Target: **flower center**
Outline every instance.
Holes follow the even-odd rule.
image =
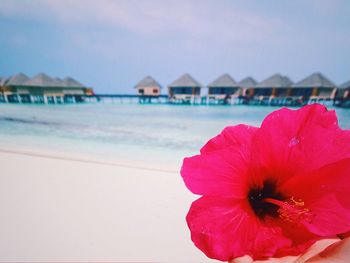
[[[291,197],[286,198],[282,194],[277,191],[275,182],[271,181],[265,181],[262,187],[253,188],[249,191],[248,196],[248,200],[255,214],[262,220],[265,216],[278,217],[286,221],[294,223],[298,223],[302,222],[307,223],[311,223],[314,217],[314,213],[307,208],[302,200]]]
[[[277,191],[275,182],[268,180],[264,182],[262,187],[254,187],[249,191],[248,196],[248,200],[254,212],[258,217],[262,219],[268,215],[274,217],[278,217],[279,215],[278,211],[280,207],[278,204],[271,202],[265,201],[270,199],[281,201],[285,199],[281,194]]]

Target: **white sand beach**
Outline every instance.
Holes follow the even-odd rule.
[[[0,207],[1,211],[0,232],[0,261],[68,261],[159,262],[213,262],[193,245],[184,219],[192,201],[198,198],[185,188],[179,172],[183,157],[198,153],[201,146],[227,126],[242,123],[259,126],[262,120],[273,109],[268,107],[207,107],[119,104],[96,104],[47,106],[0,104]],[[336,109],[342,128],[350,128],[349,111]]]
[[[60,155],[6,146],[2,146],[0,152],[0,205],[1,213],[0,236],[0,261],[79,261],[176,262],[214,262],[205,257],[192,243],[185,219],[186,214],[191,203],[196,197],[186,189],[178,172],[175,167],[156,169],[138,164],[121,164],[85,158]]]

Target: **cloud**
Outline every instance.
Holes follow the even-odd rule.
[[[24,1],[2,0],[0,4],[0,14],[10,16],[15,15],[34,19],[54,21],[70,26],[98,26],[115,28],[146,37],[168,37],[175,36],[186,39],[193,39],[197,41],[240,42],[248,42],[267,39],[271,37],[275,32],[278,22],[266,17],[245,10],[229,1],[192,0],[188,1],[160,0],[146,1],[124,0],[102,0],[98,1],[90,0],[81,1],[77,0],[44,0]]]

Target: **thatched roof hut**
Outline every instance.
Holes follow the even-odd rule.
[[[57,102],[62,103],[64,98],[68,96],[70,98],[74,96],[82,101],[82,95],[93,94],[92,88],[88,89],[82,84],[71,77],[67,77],[63,79],[57,78],[53,78],[44,73],[40,73],[31,78],[22,73],[19,73],[1,82],[5,83],[1,89],[4,95],[9,102],[36,102],[41,103],[45,102],[53,103]]]
[[[264,80],[260,82],[255,85],[255,88],[288,88],[292,86],[293,84],[293,82],[286,76],[282,76],[282,75],[277,73]]]
[[[300,95],[305,97],[306,98],[315,97],[330,98],[334,98],[335,95],[336,85],[327,78],[321,73],[317,72],[316,72],[301,80],[293,85],[292,94],[295,95]]]
[[[279,97],[288,95],[288,91],[294,83],[287,77],[277,73],[262,81],[256,84],[254,88],[254,95],[263,96],[279,96]]]
[[[24,83],[23,86],[27,87],[30,91],[30,93],[39,94],[46,94],[50,96],[52,95],[56,96],[71,95],[84,95],[85,93],[86,87],[82,84],[71,77],[66,77],[63,79],[57,78],[53,78],[44,73],[40,73],[35,76]]]
[[[257,83],[257,81],[253,78],[249,76],[243,79],[239,82],[238,83],[239,86],[242,90],[242,95],[249,96],[249,97],[253,96],[254,92],[254,88]]]
[[[234,79],[228,74],[227,73],[220,76],[208,85],[209,89],[211,87],[229,87],[227,88],[234,87],[238,87],[238,85]]]
[[[350,80],[342,84],[337,88],[336,97],[338,99],[346,99],[346,100],[350,99]]]
[[[254,88],[257,83],[257,81],[253,78],[251,77],[247,77],[243,79],[239,82],[238,83],[239,87],[240,87],[245,89]]]
[[[44,73],[40,73],[38,74],[24,83],[25,86],[40,87],[62,87],[62,83],[58,80],[50,77]]]
[[[8,78],[4,84],[4,86],[12,87],[19,86],[23,86],[25,82],[27,82],[29,79],[29,77],[22,73],[18,73]]]
[[[175,95],[184,95],[199,96],[200,94],[200,90],[202,87],[202,85],[190,75],[188,74],[184,74],[169,85],[168,84],[169,94],[171,98]]]
[[[84,85],[73,78],[68,76],[61,80],[63,93],[66,95],[80,95],[87,94],[87,90],[88,90]]]
[[[208,84],[208,95],[231,95],[235,94],[239,90],[239,86],[235,80],[228,74],[223,74],[213,81],[212,83]]]
[[[136,84],[135,88],[137,89],[139,95],[144,96],[159,96],[162,87],[161,86],[154,78],[150,76],[146,76],[146,77]]]
[[[202,84],[201,84],[190,75],[186,73],[177,79],[169,85],[168,86],[168,87],[173,88],[189,87],[190,88],[202,88]]]
[[[29,77],[22,73],[18,73],[8,78],[5,78],[3,79],[1,84],[2,88],[1,89],[4,94],[5,95],[12,96],[12,94],[14,94],[23,86],[25,82],[29,80]]]
[[[210,104],[228,104],[230,100],[232,102],[234,98],[238,98],[240,94],[240,89],[238,83],[228,74],[223,74],[213,81],[212,83],[208,84],[208,94],[207,99],[208,99],[207,103]]]
[[[66,77],[62,80],[62,82],[64,87],[79,88],[84,88],[85,86],[81,83],[74,79],[74,78],[68,76]]]
[[[334,88],[337,86],[322,74],[323,73],[316,72],[298,82],[293,85],[294,88],[306,88],[304,87],[313,88]]]
[[[339,86],[340,89],[350,89],[350,80],[346,82]]]

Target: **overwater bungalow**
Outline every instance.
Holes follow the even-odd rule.
[[[302,97],[303,103],[324,102],[329,101],[333,101],[336,91],[336,85],[323,75],[322,73],[316,72],[296,83],[292,87],[292,93],[291,91],[292,96],[298,96]]]
[[[337,106],[350,107],[350,80],[349,80],[338,87],[336,92],[335,99],[335,103]]]
[[[265,104],[282,105],[289,104],[290,97],[290,90],[293,84],[293,83],[287,76],[283,76],[280,74],[274,74],[268,78],[256,84],[253,90],[252,94],[249,95],[252,96],[252,100],[251,100],[253,104]]]
[[[168,88],[169,101],[173,103],[200,103],[201,101],[200,90],[201,92],[202,85],[191,76],[188,74],[184,74],[179,78],[169,85]]]
[[[25,82],[29,80],[29,77],[22,73],[19,73],[15,75],[3,80],[2,85],[3,101],[6,102],[22,102],[22,98],[25,103],[27,97],[25,96],[27,95],[22,92],[21,88]]]
[[[74,78],[67,76],[62,81],[62,89],[64,96],[65,103],[66,102],[83,102],[82,96],[87,95],[92,95],[94,94],[92,89],[86,87],[81,83],[74,79]]]
[[[147,76],[141,80],[135,87],[137,90],[137,94],[140,96],[139,99],[140,102],[144,102],[146,101],[151,102],[152,98],[158,98],[161,92],[162,87],[161,86],[155,79],[150,76]]]
[[[64,103],[64,95],[62,87],[64,86],[63,82],[56,79],[50,77],[44,73],[41,73],[24,83],[24,90],[30,94],[34,103]]]
[[[19,73],[7,79],[3,84],[1,88],[3,95],[1,101],[13,103],[53,103],[76,102],[82,102],[85,95],[89,95],[92,90],[85,87],[82,84],[70,77],[67,77],[63,79],[56,78],[52,78],[42,72],[30,79],[26,75]]]
[[[241,96],[239,86],[233,78],[228,74],[224,74],[219,77],[211,83],[208,86],[207,104],[226,104],[233,103],[236,98],[237,100],[240,94]]]
[[[339,97],[339,94],[343,99],[350,100],[350,80],[346,82],[339,86],[337,90],[337,97]]]
[[[247,98],[253,97],[254,93],[254,89],[257,82],[254,78],[250,77],[245,77],[247,78],[242,79],[238,84],[242,91],[242,95],[246,97]]]

